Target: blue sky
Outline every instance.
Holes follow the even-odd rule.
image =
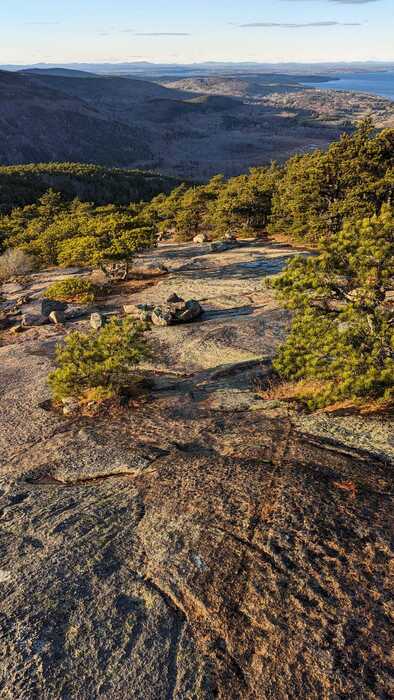
[[[394,0],[250,0],[246,3],[239,0],[201,0],[191,3],[186,0],[111,0],[11,0],[0,7],[0,64],[13,63],[107,61],[111,62],[144,60],[175,63],[211,60],[256,61],[273,61],[394,60]]]

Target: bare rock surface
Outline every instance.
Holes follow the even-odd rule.
[[[205,313],[193,324],[151,328],[156,358],[143,369],[155,379],[150,395],[114,414],[80,417],[51,411],[46,377],[53,364],[54,346],[71,328],[89,328],[89,317],[54,325],[30,328],[12,338],[3,331],[0,359],[1,388],[0,401],[0,598],[1,602],[0,695],[6,699],[48,698],[174,700],[246,698],[326,700],[351,697],[371,699],[390,697],[390,536],[392,532],[391,490],[394,456],[390,449],[390,421],[349,417],[302,417],[280,402],[263,402],[257,389],[269,379],[272,353],[288,328],[288,316],[261,285],[262,276],[276,271],[295,250],[254,243],[215,256],[201,245],[163,245],[145,260],[164,263],[171,271],[155,285],[129,295],[127,285],[99,309],[103,314],[122,309],[125,304],[164,303],[173,292],[200,301]]]

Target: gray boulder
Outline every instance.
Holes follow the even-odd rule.
[[[168,301],[167,304],[155,308],[152,314],[151,320],[154,325],[165,326],[191,322],[200,316],[204,312],[198,301],[194,300],[185,301],[176,295],[172,295],[169,299],[174,299],[174,301]],[[177,300],[175,302],[175,296]]]
[[[201,306],[198,301],[194,300],[187,300],[184,305],[184,309],[179,310],[177,317],[177,322],[183,323],[192,321],[202,315],[203,311]]]
[[[142,321],[149,321],[156,326],[168,326],[177,324],[190,322],[199,317],[204,312],[198,301],[194,300],[190,300],[186,301],[173,292],[168,298],[166,303],[155,306],[150,304],[144,304],[132,305],[128,304],[123,307],[126,314],[130,314]]]

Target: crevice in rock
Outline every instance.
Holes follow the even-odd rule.
[[[334,439],[324,436],[316,436],[307,433],[296,431],[300,439],[308,444],[330,452],[334,452],[341,455],[367,463],[373,460],[378,462],[385,467],[393,467],[393,463],[387,456],[383,456],[379,453],[359,448],[344,445],[335,441]]]

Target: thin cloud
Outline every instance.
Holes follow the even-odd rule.
[[[61,23],[58,21],[34,21],[30,22],[26,22],[23,24],[32,26],[33,25],[58,25]]]
[[[270,22],[259,22],[249,23],[238,25],[242,28],[282,28],[293,29],[315,27],[323,27],[346,26],[361,26],[361,23],[357,22],[352,23],[333,21],[316,21],[318,22],[296,23],[286,23],[278,22],[280,23]]]
[[[147,36],[156,37],[164,37],[185,36],[190,36],[190,34],[189,33],[181,32],[147,32],[145,33],[136,33],[136,36],[144,36],[149,37]]]

